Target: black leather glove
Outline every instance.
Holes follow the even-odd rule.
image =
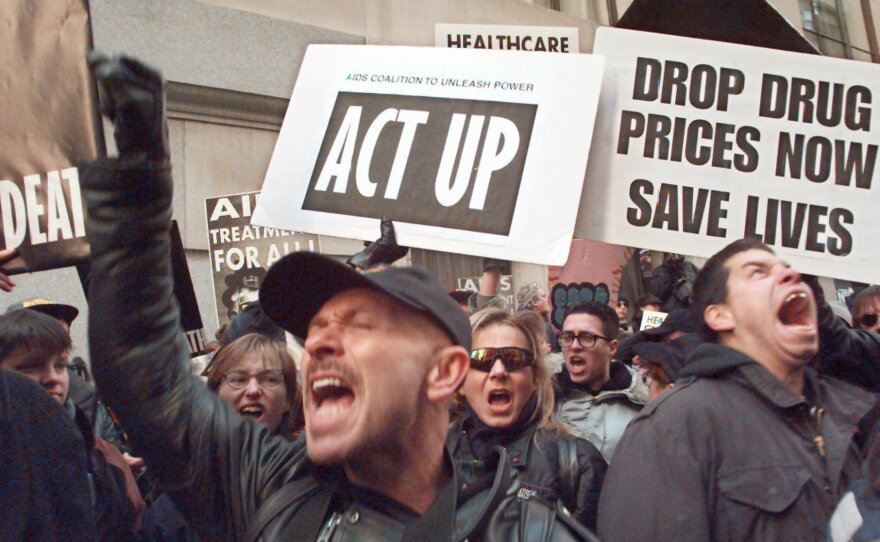
[[[121,160],[133,160],[166,161],[170,158],[165,108],[165,84],[161,74],[152,68],[132,58],[124,56],[109,57],[93,50],[88,57],[88,64],[98,84],[102,112],[115,124],[114,135]]]
[[[397,244],[395,231],[393,223],[390,218],[386,217],[381,220],[380,229],[380,238],[373,242],[369,243],[365,243],[365,249],[360,252],[355,254],[348,259],[347,263],[351,266],[358,269],[365,270],[376,265],[383,264],[390,264],[406,255],[409,249],[408,247],[402,247]]]

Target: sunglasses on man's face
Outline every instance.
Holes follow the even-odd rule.
[[[506,371],[511,372],[526,367],[532,366],[534,358],[533,354],[529,351],[521,348],[513,347],[503,347],[501,348],[484,348],[472,350],[470,354],[471,362],[471,368],[485,372],[490,372],[496,361],[500,359]]]
[[[862,328],[867,328],[872,327],[876,325],[880,316],[876,313],[868,313],[860,316],[858,320]]]

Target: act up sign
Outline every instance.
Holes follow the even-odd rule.
[[[566,260],[585,171],[603,66],[603,59],[587,55],[560,55],[502,51],[363,46],[311,45],[306,54],[252,222],[262,226],[369,240],[376,239],[379,219],[387,215],[394,220],[401,245],[543,264],[562,264]]]
[[[880,258],[880,213],[876,212],[880,182],[876,172],[880,127],[874,114],[873,89],[880,88],[880,69],[875,65],[774,50],[663,35],[603,28],[598,31],[594,52],[606,55],[607,64],[596,134],[575,236],[619,244],[708,257],[733,240],[751,236],[766,242],[797,269],[814,274],[876,283],[876,266]]]

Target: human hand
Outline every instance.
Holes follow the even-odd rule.
[[[0,251],[0,267],[19,256],[20,252],[16,249],[5,249]],[[0,272],[0,290],[7,292],[11,292],[17,284],[8,276],[4,273]]]
[[[99,87],[102,111],[115,125],[114,135],[120,158],[127,159],[162,161],[169,159],[167,123],[165,117],[165,85],[161,73],[135,59],[124,56],[108,56],[93,50],[88,57],[88,63]]]

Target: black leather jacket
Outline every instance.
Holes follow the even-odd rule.
[[[588,441],[560,431],[540,429],[534,423],[512,439],[506,447],[511,465],[516,472],[519,485],[518,498],[525,500],[538,496],[550,502],[560,500],[578,521],[592,530],[596,530],[599,496],[607,468],[607,464],[599,451]],[[468,433],[461,419],[451,428],[447,438],[447,446],[458,466],[460,476],[466,481],[480,478],[483,461],[476,459],[472,450]]]
[[[95,378],[103,397],[115,411],[155,475],[164,483],[203,540],[268,540],[448,541],[465,539],[493,541],[589,539],[589,534],[563,513],[535,501],[520,507],[503,453],[493,486],[460,503],[458,481],[455,474],[424,515],[407,523],[340,495],[345,480],[339,470],[319,467],[308,461],[304,440],[292,441],[271,435],[266,428],[240,419],[234,410],[193,377],[173,295],[169,242],[172,188],[168,163],[128,163],[118,160],[103,160],[83,167],[83,188],[88,207],[89,222],[87,229],[92,252],[89,329],[91,357]]]

